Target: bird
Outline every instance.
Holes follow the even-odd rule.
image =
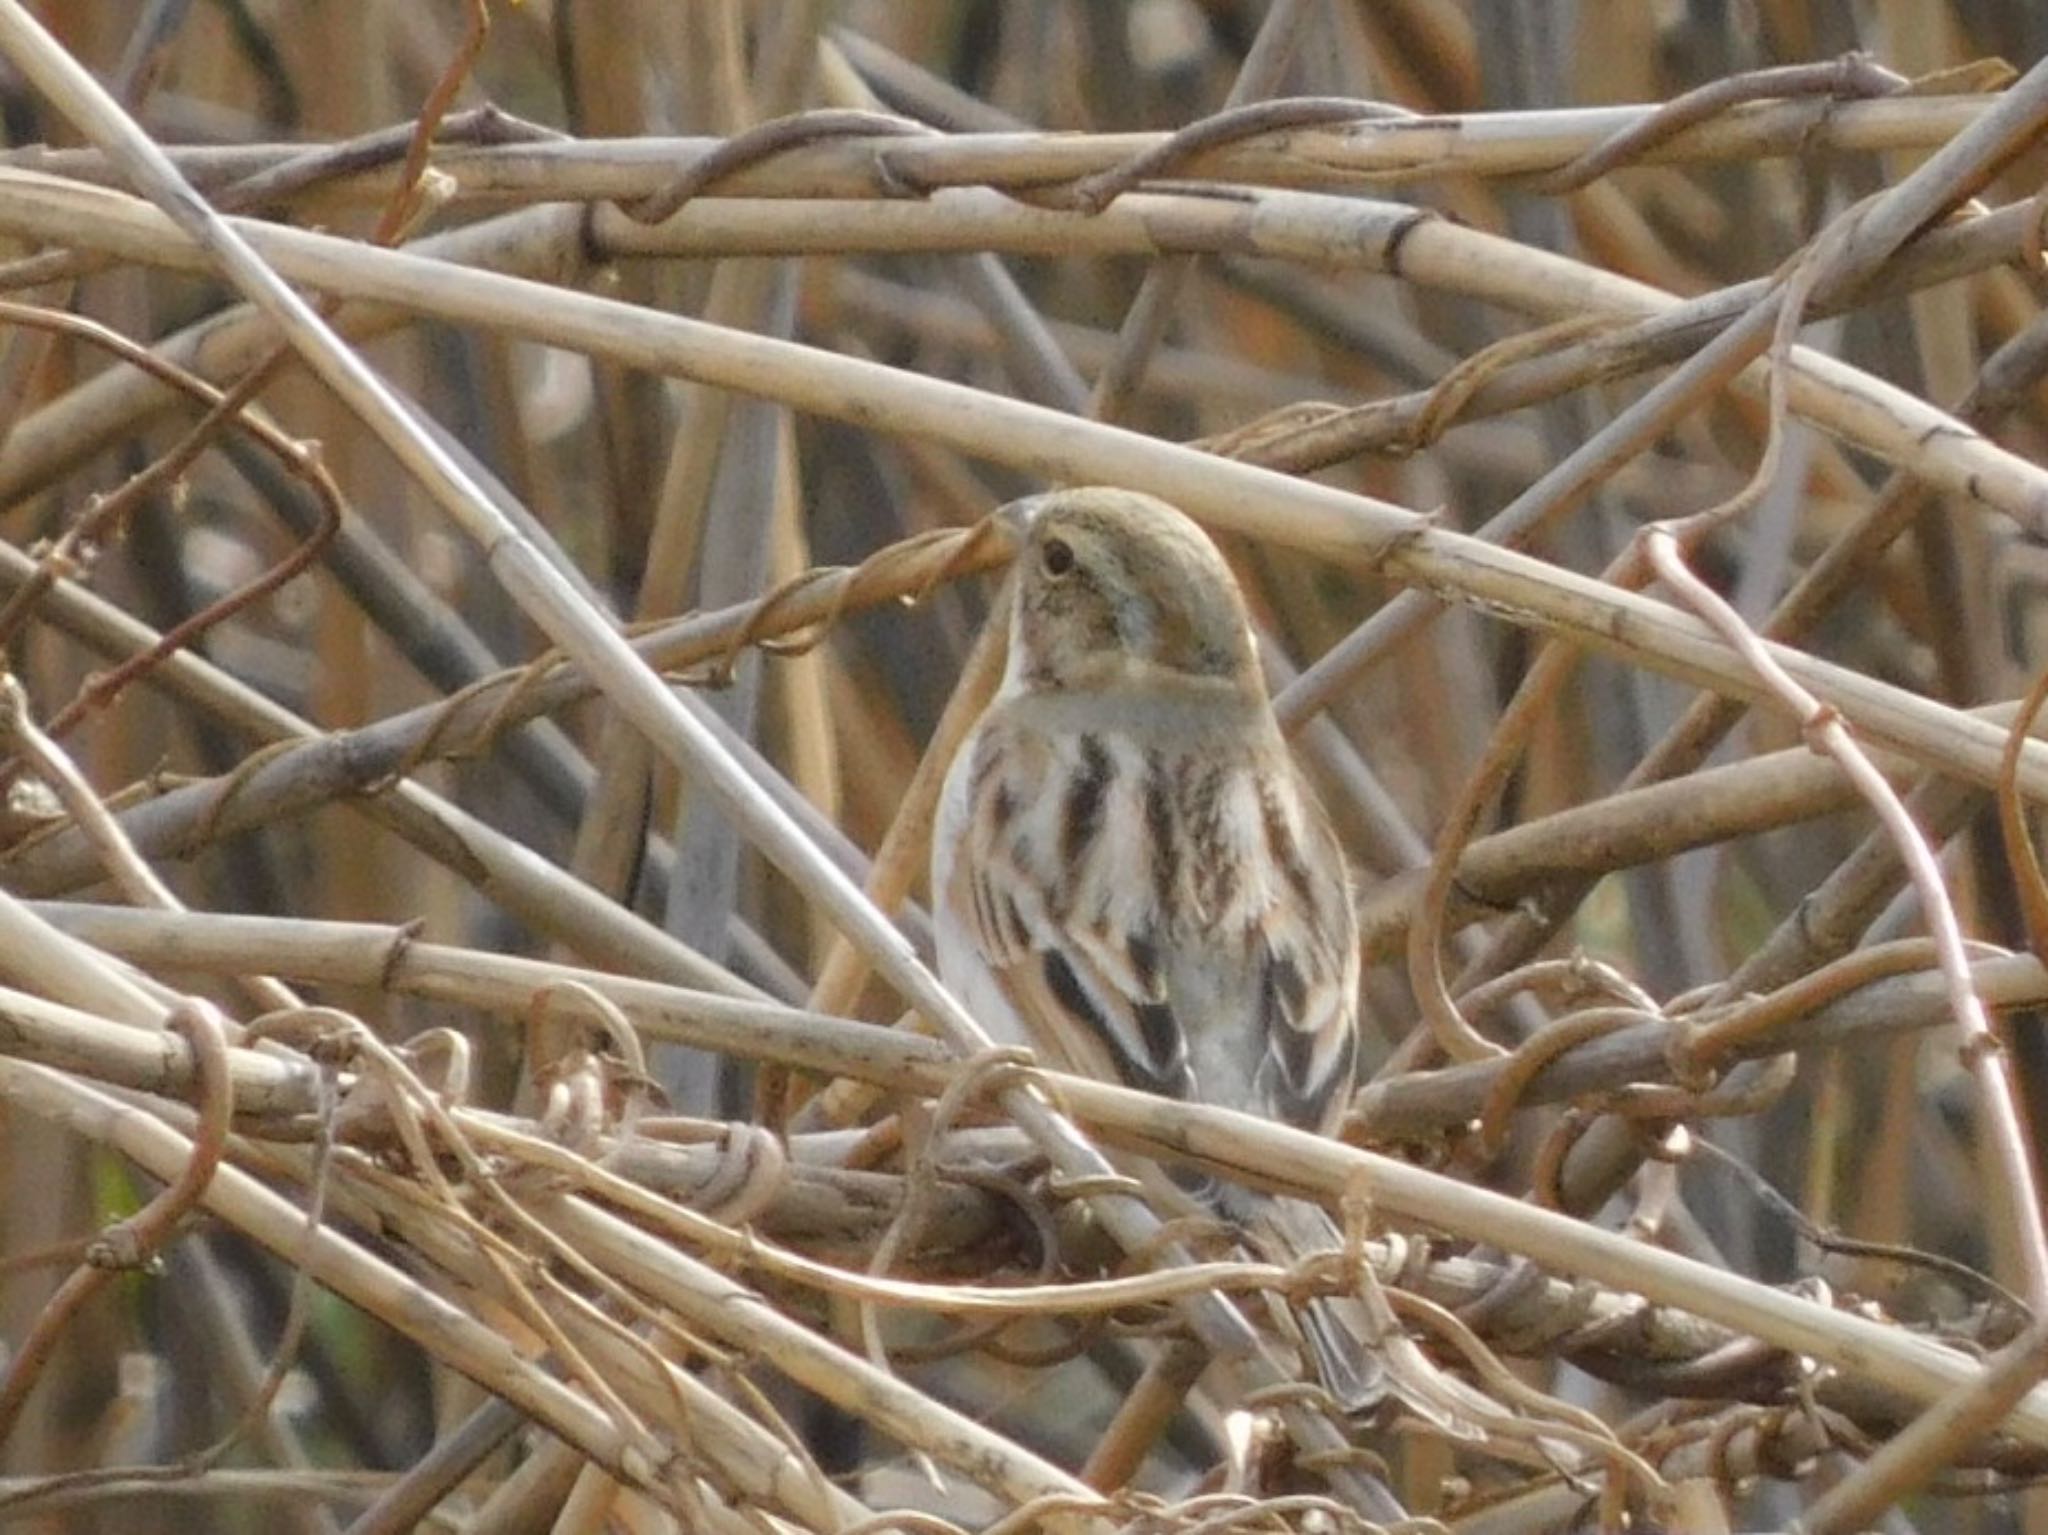
[[[1246,599],[1219,548],[1190,517],[1156,497],[1117,487],[1075,487],[1025,499],[998,512],[1017,545],[1004,677],[948,767],[934,827],[931,875],[939,977],[989,1030],[1062,1070],[1330,1133],[1344,1112],[1357,1072],[1359,959],[1349,865],[1330,819],[1289,750],[1267,694]],[[1366,1413],[1394,1392],[1437,1421],[1455,1417],[1435,1382],[1409,1392],[1388,1381],[1388,1346],[1413,1372],[1418,1354],[1367,1275],[1368,1293],[1313,1300],[1301,1321],[1318,1378],[1347,1414]],[[1263,1191],[1184,1179],[1171,1187],[1290,1259],[1343,1247],[1337,1224],[1320,1205]]]

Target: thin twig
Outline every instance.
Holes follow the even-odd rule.
[[[1811,747],[1837,758],[1885,825],[1911,875],[1934,940],[1953,1015],[1958,1051],[1976,1085],[1986,1140],[2005,1181],[2018,1248],[2026,1274],[2025,1294],[2037,1314],[2048,1314],[2048,1232],[2018,1106],[2017,1087],[2005,1048],[1991,1028],[1984,1004],[1974,988],[1962,934],[1938,862],[1897,795],[1835,714],[1785,673],[1732,608],[1686,568],[1676,539],[1666,528],[1647,528],[1643,544],[1661,579],[1739,649],[1799,721]]]
[[[168,1184],[135,1214],[109,1226],[88,1247],[85,1259],[46,1302],[0,1378],[0,1443],[11,1434],[29,1397],[74,1315],[118,1273],[147,1266],[189,1213],[203,1201],[219,1169],[234,1107],[232,1080],[227,1069],[225,1023],[210,1003],[187,997],[169,1011],[163,1025],[184,1040],[190,1052],[200,1121],[189,1151]]]

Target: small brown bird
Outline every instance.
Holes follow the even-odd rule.
[[[1155,498],[1115,488],[1065,490],[1016,504],[1011,514],[1020,543],[1008,665],[1001,688],[949,770],[934,837],[933,878],[940,970],[946,983],[990,1030],[1035,1047],[1049,1065],[1328,1132],[1353,1087],[1359,964],[1348,872],[1337,837],[1285,744],[1262,680],[1245,602],[1217,547],[1189,518]],[[1314,1303],[1305,1325],[1323,1382],[1349,1411],[1371,1407],[1389,1391],[1382,1340],[1389,1329],[1413,1353],[1376,1292]],[[1205,1203],[1291,1257],[1342,1246],[1333,1220],[1316,1205],[1233,1187],[1201,1191]]]

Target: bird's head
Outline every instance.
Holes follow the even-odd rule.
[[[1209,536],[1182,512],[1149,495],[1115,488],[1089,487],[1058,491],[1011,504],[1004,512],[1019,542],[1010,676],[1021,685],[1039,689],[1098,687],[1184,678],[1257,685],[1259,675],[1245,601],[1226,562]]]

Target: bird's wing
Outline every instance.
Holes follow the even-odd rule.
[[[1317,806],[1291,784],[1236,788],[1213,775],[1192,785],[1156,753],[1087,733],[1056,741],[997,719],[985,724],[949,777],[937,840],[948,849],[936,894],[966,951],[952,956],[949,980],[972,967],[974,985],[993,984],[1044,1055],[1067,1069],[1165,1094],[1244,1108],[1299,1125],[1323,1128],[1340,1109],[1354,1070],[1356,950],[1341,854]],[[1181,850],[1161,862],[1162,842]]]
[[[1289,899],[1270,899],[1256,917],[1254,1012],[1265,1052],[1255,1078],[1260,1109],[1279,1121],[1330,1133],[1345,1110],[1356,1067],[1359,964],[1355,926],[1341,850],[1319,804],[1284,784],[1262,793],[1262,818],[1272,866]]]
[[[934,845],[945,850],[935,867],[943,976],[961,991],[996,991],[1049,1062],[1072,1072],[1175,1096],[1190,1096],[1193,1086],[1185,1038],[1170,1005],[1156,954],[1140,932],[1076,920],[1070,864],[1090,853],[1081,843],[1103,835],[1110,812],[1112,766],[1104,750],[1085,739],[1068,755],[1026,732],[1004,732],[999,725],[985,726],[962,751],[946,783]]]

